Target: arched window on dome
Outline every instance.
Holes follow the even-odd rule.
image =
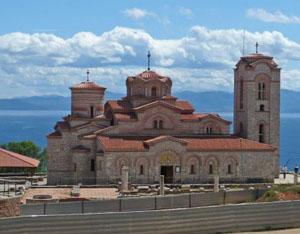
[[[159,120],[159,124],[158,128],[161,129],[163,129],[163,121],[161,120]]]
[[[157,95],[157,88],[155,87],[154,86],[151,90],[151,95],[152,97],[156,97]]]

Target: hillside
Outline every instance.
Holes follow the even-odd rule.
[[[182,100],[189,100],[198,112],[233,112],[233,93],[224,92],[220,91],[200,92],[199,93],[187,91],[179,92],[172,94]],[[36,96],[19,98],[5,99],[0,99],[0,110],[69,110],[71,103],[70,97],[56,96]],[[300,105],[297,103],[300,103],[300,92],[282,89],[281,92],[281,113],[300,113]],[[105,97],[106,100],[113,99],[119,99],[126,95],[119,93],[114,93],[107,91]]]

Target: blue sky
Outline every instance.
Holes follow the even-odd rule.
[[[152,69],[172,78],[174,82],[173,91],[186,90],[196,91],[217,90],[233,91],[233,68],[241,55],[243,30],[246,32],[246,53],[254,53],[256,40],[260,44],[259,51],[272,55],[282,68],[282,88],[300,90],[300,1],[254,1],[215,1],[173,1],[140,1],[52,0],[45,1],[21,0],[16,1],[1,0],[0,21],[0,98],[6,97],[51,94],[69,95],[68,87],[84,79],[86,69],[91,67],[91,79],[107,87],[110,91],[125,92],[125,77],[141,72],[146,68],[146,53],[149,48],[152,52]]]

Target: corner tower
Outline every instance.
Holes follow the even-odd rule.
[[[88,118],[93,118],[96,116],[103,114],[104,110],[104,96],[106,88],[99,85],[93,82],[90,82],[88,78],[87,77],[87,81],[70,87],[71,91],[71,114],[72,116],[76,116]],[[89,72],[86,73],[89,74]]]
[[[234,70],[234,133],[248,139],[255,141],[272,145],[278,147],[277,154],[274,164],[274,175],[278,175],[279,163],[280,117],[280,69],[272,57],[260,53],[250,54],[250,55],[241,57]]]

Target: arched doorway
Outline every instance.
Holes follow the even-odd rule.
[[[160,167],[160,175],[163,175],[165,183],[169,184],[174,183],[174,180],[175,182],[177,171],[176,173],[176,168],[180,167],[180,162],[177,156],[174,154],[170,152],[169,152],[161,154],[158,158],[158,164]]]

